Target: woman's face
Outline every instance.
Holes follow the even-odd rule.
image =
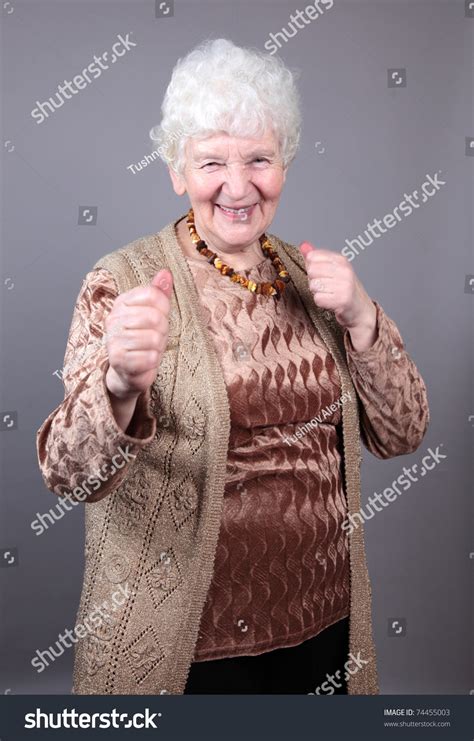
[[[266,231],[274,216],[286,176],[286,171],[281,162],[277,140],[272,131],[268,131],[263,137],[255,138],[232,137],[225,133],[213,135],[205,139],[191,139],[187,141],[185,151],[185,168],[182,177],[170,169],[174,190],[179,196],[187,192],[194,212],[196,229],[209,248],[219,252],[237,252],[252,244]]]

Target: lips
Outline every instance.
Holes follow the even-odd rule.
[[[220,204],[215,204],[219,209],[226,217],[232,221],[239,221],[244,222],[248,220],[252,214],[254,209],[257,204],[252,204],[248,206],[244,206],[231,208]]]

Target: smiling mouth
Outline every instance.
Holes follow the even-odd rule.
[[[226,214],[230,216],[245,217],[250,214],[253,209],[257,204],[252,204],[246,207],[234,208],[227,207],[216,203],[215,205],[222,211]]]

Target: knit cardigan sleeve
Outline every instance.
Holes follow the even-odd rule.
[[[139,396],[134,414],[126,433],[117,425],[105,383],[108,361],[105,343],[105,320],[119,291],[110,272],[100,268],[91,271],[86,276],[76,301],[65,352],[63,372],[64,399],[48,417],[37,432],[37,452],[41,472],[47,488],[61,496],[67,496],[79,501],[96,502],[118,488],[129,470],[138,451],[152,441],[156,431],[156,419],[150,412],[150,389]]]
[[[393,320],[387,316],[378,302],[373,300],[377,314],[377,336],[373,345],[366,351],[356,351],[353,347],[348,330],[344,330],[344,342],[349,371],[361,403],[361,439],[366,448],[377,457],[384,459],[414,452],[420,445],[430,421],[430,415],[425,384],[415,364],[406,351],[399,331]]]

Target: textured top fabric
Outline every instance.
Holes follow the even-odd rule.
[[[204,257],[187,258],[200,296],[205,327],[211,332],[225,377],[230,406],[231,424],[224,505],[213,577],[203,613],[194,661],[251,654],[298,644],[349,614],[350,582],[348,536],[341,526],[347,514],[340,455],[341,383],[334,360],[319,337],[293,285],[289,284],[280,300],[270,302],[223,277]],[[419,380],[404,367],[397,367],[395,380],[392,348],[399,344],[399,333],[376,301],[378,337],[369,354],[355,351],[346,332],[346,350],[359,374],[377,381],[378,392],[373,392],[373,382],[361,391],[367,402],[368,414],[364,426],[369,436],[383,440],[392,412],[383,401],[392,384],[405,387],[396,402],[411,401],[420,390]],[[392,431],[401,439],[407,436],[410,446],[423,433],[423,419],[407,429],[405,416],[394,415],[400,426]],[[276,271],[266,258],[257,265],[241,272],[256,281],[273,281]],[[298,438],[295,432],[313,419],[314,425]],[[382,442],[379,453],[390,454]]]
[[[201,300],[204,321],[213,338],[225,378],[231,418],[227,477],[222,518],[213,578],[204,609],[194,661],[246,654],[254,655],[274,648],[295,645],[349,614],[349,554],[347,533],[340,527],[347,513],[342,483],[339,441],[340,408],[329,409],[341,399],[341,386],[335,363],[322,343],[292,284],[288,285],[279,302],[248,291],[223,276],[200,255],[188,259]],[[275,270],[269,260],[241,273],[257,281],[274,281]],[[291,439],[299,427],[327,409],[327,419],[302,437]]]
[[[269,235],[293,279],[280,303],[249,293],[221,277],[211,266],[179,255],[174,221],[158,234],[143,238],[102,259],[86,277],[75,307],[65,357],[65,399],[38,430],[38,456],[45,483],[58,494],[87,488],[86,479],[107,465],[119,448],[127,446],[138,457],[88,492],[86,511],[86,567],[78,622],[124,581],[132,585],[133,596],[119,612],[76,646],[75,693],[136,693],[183,692],[191,659],[259,652],[277,645],[294,645],[347,613],[351,619],[351,650],[371,659],[371,665],[349,679],[349,694],[375,694],[378,690],[370,617],[370,593],[361,526],[346,540],[339,526],[344,516],[360,507],[358,476],[357,395],[361,404],[361,439],[376,456],[386,458],[417,449],[429,420],[425,386],[415,366],[404,350],[398,330],[376,301],[378,337],[371,349],[358,354],[327,312],[324,322],[305,286],[304,268],[292,247]],[[104,319],[118,292],[149,281],[159,268],[169,266],[174,279],[169,346],[152,389],[140,397],[127,435],[115,423],[105,384],[107,358],[103,343]],[[319,415],[319,422],[301,435],[302,424]],[[268,262],[250,270],[265,279]],[[217,293],[212,287],[217,279],[224,282]],[[395,368],[393,347],[400,349]],[[328,416],[320,414],[333,404]]]

